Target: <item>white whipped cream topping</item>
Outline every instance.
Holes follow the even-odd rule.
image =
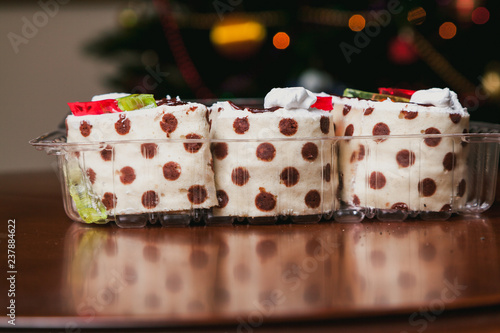
[[[290,88],[273,88],[266,96],[264,102],[264,107],[269,108],[278,106],[287,109],[309,109],[311,105],[315,103],[317,99],[315,95],[310,91],[302,87],[292,87]]]
[[[116,99],[130,95],[129,93],[110,93],[106,94],[96,95],[92,97],[91,101],[97,101],[109,99]]]
[[[464,113],[465,111],[459,101],[456,93],[447,88],[442,89],[438,88],[430,88],[432,89],[420,90],[416,91],[411,97],[410,102],[420,104],[431,104],[437,107],[444,108],[450,108],[452,111],[452,113]]]

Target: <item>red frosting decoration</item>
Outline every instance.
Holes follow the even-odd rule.
[[[317,96],[317,101],[310,107],[326,111],[330,111],[333,110],[332,97],[330,96]]]
[[[113,113],[124,112],[120,109],[119,109],[117,100],[113,99],[106,99],[106,100],[86,102],[81,102],[67,103],[73,115],[75,116],[98,115],[106,113]]]

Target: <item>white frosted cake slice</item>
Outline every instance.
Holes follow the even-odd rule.
[[[219,206],[214,208],[214,216],[238,216],[242,217],[316,215],[334,210],[334,181],[333,172],[336,158],[332,151],[333,145],[330,138],[334,136],[334,127],[332,113],[310,107],[317,100],[315,96],[304,88],[273,89],[265,98],[265,109],[242,108],[230,102],[221,102],[214,104],[211,108],[210,120],[212,124],[213,149],[215,176]]]
[[[466,165],[467,147],[459,137],[435,137],[417,138],[419,136],[398,138],[392,135],[414,135],[453,134],[468,133],[469,113],[459,104],[456,94],[448,89],[432,89],[414,92],[409,103],[394,102],[390,100],[378,101],[333,97],[336,135],[354,138],[339,141],[339,197],[347,206],[416,211],[454,211],[464,203],[467,184],[465,169]],[[387,135],[391,137],[379,138],[370,136]]]
[[[159,212],[185,211],[194,208],[209,208],[217,204],[209,143],[202,141],[209,138],[209,129],[206,106],[198,103],[188,103],[170,99],[157,100],[158,107],[124,112],[79,116],[67,116],[67,143],[102,143],[109,144],[99,151],[93,149],[85,150],[83,144],[79,153],[79,164],[89,178],[92,193],[102,201],[108,215],[123,215]]]

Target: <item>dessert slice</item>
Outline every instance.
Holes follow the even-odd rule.
[[[433,89],[416,91],[407,102],[393,102],[391,95],[381,102],[380,94],[373,100],[333,96],[334,113],[337,135],[347,137],[339,142],[339,196],[346,207],[363,207],[379,209],[420,212],[424,211],[441,212],[453,212],[464,203],[467,184],[466,169],[467,146],[461,140],[460,136],[439,136],[439,134],[459,134],[468,132],[469,116],[466,109],[461,106],[455,93],[447,89]],[[396,96],[399,101],[406,98]],[[357,91],[348,90],[351,95]]]
[[[80,168],[90,184],[93,197],[97,196],[105,207],[108,218],[114,216],[167,212],[188,212],[194,208],[209,208],[217,204],[209,145],[206,141],[209,136],[209,129],[206,106],[196,103],[188,103],[173,99],[164,99],[156,101],[148,95],[133,95],[119,98],[114,103],[104,97],[107,105],[117,105],[118,111],[110,113],[105,112],[81,116],[69,115],[66,120],[68,143],[75,143]],[[94,101],[84,104],[99,103],[103,101]]]
[[[334,136],[334,127],[332,113],[310,107],[317,100],[315,95],[303,88],[275,88],[266,96],[264,109],[257,109],[238,106],[230,102],[221,102],[214,104],[211,108],[210,120],[212,124],[212,148],[214,159],[215,176],[219,205],[212,210],[215,216],[261,217],[266,216],[295,216],[295,222],[299,220],[298,216],[311,215],[317,216],[334,210],[333,192],[335,156],[333,152],[333,142],[330,138]]]

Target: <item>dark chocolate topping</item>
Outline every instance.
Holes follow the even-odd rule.
[[[169,106],[173,106],[184,105],[188,103],[180,100],[174,99],[170,99],[164,98],[160,100],[156,100],[156,101],[157,106],[165,105]]]
[[[273,112],[281,108],[282,107],[277,106],[269,108],[245,108],[237,105],[231,101],[228,101],[229,104],[235,109],[239,110],[243,110],[245,109],[252,113],[258,113]]]

